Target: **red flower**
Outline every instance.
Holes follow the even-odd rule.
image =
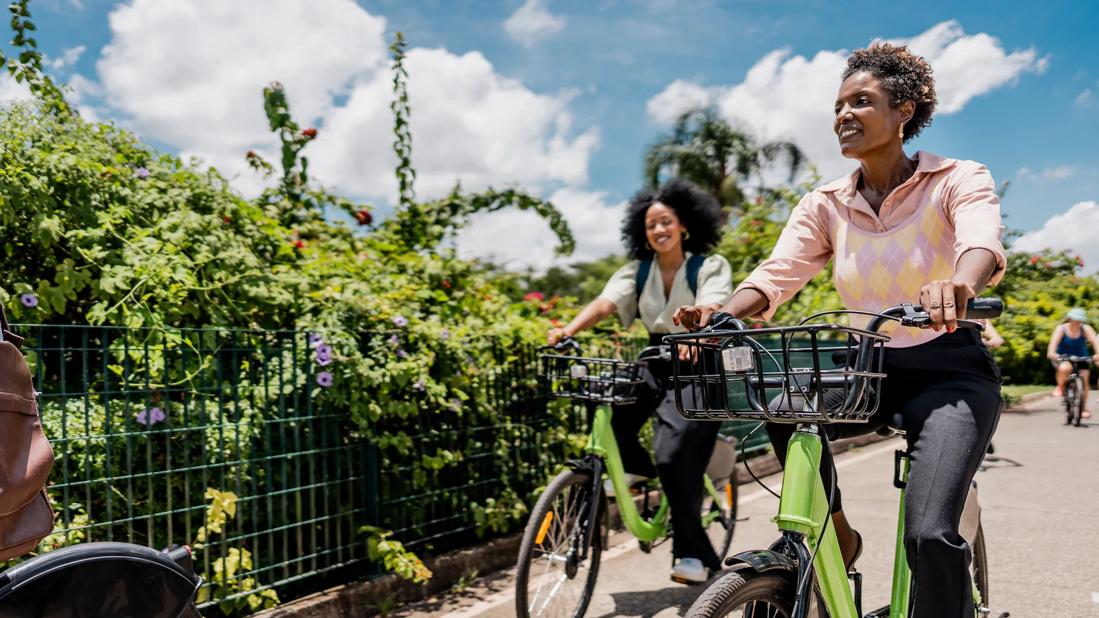
[[[360,209],[355,215],[357,220],[360,225],[369,225],[373,222],[373,217],[370,211],[366,209]]]
[[[308,128],[304,130],[303,129],[302,134],[307,138],[311,139],[315,138],[317,134],[317,130],[314,128]]]
[[[450,289],[452,288],[452,284],[451,280],[447,278],[447,279],[442,279],[441,284],[444,289]]]
[[[1029,264],[1031,265],[1035,265],[1039,262],[1039,258],[1038,256],[1034,256],[1029,260]]]
[[[1077,256],[1076,258],[1076,262],[1080,268],[1084,267],[1084,261],[1083,261],[1081,256]]]
[[[228,224],[232,221],[231,217],[227,215],[223,215],[222,220],[224,224]]]
[[[758,219],[754,219],[750,221],[750,224],[754,227],[758,227],[762,225],[763,221]]]
[[[294,246],[299,249],[303,249],[305,247],[305,243],[303,240],[299,239],[294,242]]]
[[[559,328],[562,326],[562,322],[558,319],[555,318],[550,320],[551,325],[555,327],[555,328]]]
[[[251,158],[255,158],[259,155],[253,150],[249,150],[246,154],[246,158],[253,159]]]
[[[544,300],[544,294],[537,292],[531,292],[524,296],[524,301],[536,301],[540,302]]]

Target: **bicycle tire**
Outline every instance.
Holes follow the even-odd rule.
[[[1073,411],[1074,415],[1074,423],[1078,428],[1081,424],[1083,410],[1086,404],[1086,398],[1083,386],[1083,378],[1076,374],[1074,380],[1076,399]]]
[[[567,616],[571,618],[582,618],[590,603],[598,575],[601,553],[603,549],[603,517],[606,511],[602,492],[598,491],[597,502],[592,500],[592,475],[589,471],[565,470],[552,480],[536,503],[524,531],[518,556],[516,582],[516,617],[529,618],[531,605],[541,603],[537,616]],[[586,566],[588,573],[574,601],[548,614],[544,612],[551,601],[550,597],[562,589],[560,575],[545,576],[561,561],[551,549],[542,572],[533,574],[540,580],[533,599],[529,593],[533,565],[541,554],[546,555],[544,542],[552,535],[551,542],[556,543],[567,540],[572,551],[579,551],[577,539],[582,538],[585,519],[590,516],[594,506],[597,522],[590,540],[586,565],[576,563],[573,575],[568,575],[569,566],[568,557],[563,568],[569,582],[580,578],[580,570]],[[559,514],[547,519],[548,512],[560,513],[561,509],[555,509],[556,501],[563,496],[565,500],[566,512],[575,514],[575,526],[562,528],[559,523],[563,519]],[[546,599],[540,596],[545,583],[559,579],[546,594]],[[576,496],[575,508],[569,508],[570,496]],[[541,535],[543,543],[537,543]]]
[[[708,527],[709,528],[716,524],[724,529],[721,542],[714,547],[719,559],[723,561],[729,550],[736,526],[737,510],[739,499],[739,489],[736,481],[735,466],[731,475],[719,483],[715,483],[722,498],[729,499],[731,503],[728,515],[722,512]],[[707,494],[704,498],[703,515],[709,512],[722,511],[722,505],[715,503]]]
[[[980,597],[980,602],[983,607],[990,608],[989,593],[989,579],[987,549],[982,526],[978,524],[972,549],[973,557],[971,567],[971,573]]]
[[[792,616],[795,594],[794,584],[788,576],[777,574],[760,574],[753,572],[737,572],[727,571],[712,582],[689,608],[686,614],[686,618],[720,618],[726,616],[739,609],[743,609],[743,618],[788,618]]]
[[[1066,422],[1067,425],[1071,425],[1074,421],[1075,393],[1074,393],[1076,384],[1074,379],[1069,379],[1064,385],[1064,391],[1063,400],[1067,417]]]

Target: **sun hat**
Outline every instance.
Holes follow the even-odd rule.
[[[1069,320],[1084,322],[1089,322],[1087,313],[1084,309],[1080,308],[1073,308],[1067,313],[1066,318]]]

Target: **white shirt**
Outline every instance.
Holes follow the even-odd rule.
[[[670,293],[666,295],[658,262],[654,259],[640,297],[640,318],[649,333],[667,334],[685,332],[684,328],[673,323],[672,316],[681,305],[693,305],[724,304],[732,294],[731,268],[724,256],[714,255],[707,257],[699,269],[697,284],[697,296],[692,295],[686,276],[687,263],[692,254],[686,251],[684,262],[675,274]],[[636,277],[641,261],[632,260],[619,269],[608,281],[599,297],[614,304],[619,318],[624,327],[628,327],[638,314],[638,302],[636,288]]]

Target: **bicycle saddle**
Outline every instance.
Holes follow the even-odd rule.
[[[83,544],[59,549],[39,556],[0,573],[0,616],[11,618],[178,618],[188,609],[197,592],[201,579],[187,572],[165,554],[150,548],[123,543],[102,542]]]

